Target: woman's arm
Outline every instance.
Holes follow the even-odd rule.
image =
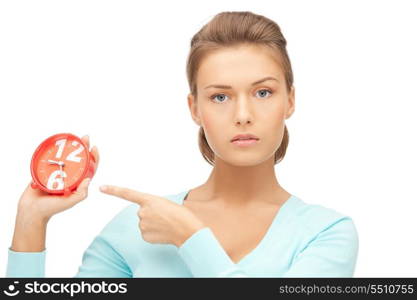
[[[240,268],[230,258],[220,244],[209,227],[205,227],[197,231],[180,246],[178,248],[178,253],[190,270],[194,277],[252,277]]]
[[[358,250],[358,239],[355,227],[351,219],[347,217],[345,217],[332,224],[313,237],[306,247],[297,256],[287,272],[280,277],[349,277],[353,276]],[[179,254],[187,265],[192,273],[196,277],[253,277],[232,261],[214,235],[210,228],[206,227],[196,232],[178,248]]]
[[[44,277],[45,273],[45,259],[46,251],[36,252],[20,252],[14,251],[9,248],[8,251],[8,260],[5,277]]]
[[[47,222],[37,218],[33,218],[26,216],[22,213],[18,211],[16,219],[12,245],[8,250],[8,262],[6,272],[6,277],[44,277],[45,261],[45,243]]]
[[[357,259],[359,243],[358,235],[355,225],[350,217],[345,217],[338,220],[312,238],[308,244],[297,256],[293,262],[290,269],[282,277],[353,277]]]
[[[109,241],[104,234],[99,234],[85,251],[82,258],[82,263],[74,277],[106,277],[127,278],[132,277],[132,273],[128,265],[121,255],[112,247]]]
[[[79,268],[75,277],[133,277],[130,269],[124,260],[109,244],[105,239],[99,235],[94,240],[84,253],[83,255],[82,264]],[[38,252],[20,252],[14,251],[9,248],[8,255],[8,262],[6,274],[6,277],[45,277],[45,266],[46,250]]]
[[[91,178],[85,178],[77,188],[77,189],[67,196],[63,196],[51,195],[41,190],[32,188],[31,182],[27,185],[18,202],[18,206],[12,243],[11,247],[8,250],[8,263],[6,271],[6,277],[43,277],[45,265],[45,244],[47,224],[53,216],[72,207],[88,197],[88,188]],[[96,162],[94,174],[98,167],[100,159],[98,149],[95,145],[90,152]],[[82,139],[89,150],[90,146],[88,136],[83,136]]]
[[[113,218],[95,238],[83,254],[82,263],[75,277],[132,277],[132,273],[127,263],[111,243],[112,237],[120,233],[122,221],[126,218],[126,214],[129,208],[125,208],[117,216]],[[14,241],[12,247],[8,249],[8,261],[6,273],[6,277],[45,277],[45,257],[46,259],[45,239],[46,225],[42,226],[33,226],[31,230],[27,227],[24,228],[16,227]]]

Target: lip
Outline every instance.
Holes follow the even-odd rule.
[[[239,134],[235,136],[231,139],[231,142],[233,142],[240,139],[252,139],[259,140],[259,138],[255,135],[249,133],[247,134]]]
[[[259,142],[257,139],[253,139],[241,140],[237,139],[237,140],[232,141],[232,145],[233,144],[239,147],[248,147],[254,145]]]

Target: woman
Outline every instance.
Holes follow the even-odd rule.
[[[286,41],[276,23],[262,16],[249,12],[224,12],[218,14],[193,37],[187,64],[187,75],[190,89],[188,103],[192,119],[199,127],[199,146],[204,159],[214,167],[207,181],[198,187],[175,194],[161,197],[115,186],[101,186],[101,192],[133,202],[112,219],[86,249],[76,277],[353,277],[358,251],[358,235],[352,219],[330,208],[306,203],[296,196],[288,192],[279,184],[275,174],[274,165],[281,161],[285,155],[289,138],[285,122],[294,112],[295,94],[291,65],[286,49]],[[74,194],[60,201],[28,186],[20,199],[12,245],[10,250],[6,277],[44,277],[46,225],[53,215],[74,205],[87,197],[88,183],[86,179]],[[98,162],[99,154],[96,146],[91,151]],[[82,137],[88,145],[88,137]]]

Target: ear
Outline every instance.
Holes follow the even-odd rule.
[[[198,106],[196,100],[192,94],[190,92],[187,97],[188,104],[192,119],[193,119],[195,123],[199,126],[201,126],[201,124],[198,112]]]
[[[294,113],[295,107],[295,88],[296,87],[292,86],[288,98],[288,105],[285,119],[288,119]]]

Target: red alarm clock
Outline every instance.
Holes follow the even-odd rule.
[[[66,196],[76,189],[83,179],[87,177],[92,178],[94,175],[96,162],[93,155],[92,156],[86,144],[78,137],[69,133],[60,133],[52,136],[43,141],[36,149],[32,157],[30,169],[33,180],[31,184],[31,188],[38,188],[50,194],[62,195]]]

